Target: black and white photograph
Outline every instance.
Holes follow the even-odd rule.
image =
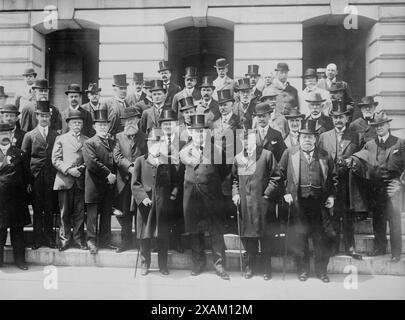
[[[391,0],[0,0],[0,300],[134,300],[147,302],[138,311],[142,319],[259,317],[256,301],[269,300],[405,300],[405,82],[405,1]]]

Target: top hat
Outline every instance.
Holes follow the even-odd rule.
[[[316,78],[318,77],[317,74],[316,70],[311,68],[309,68],[305,70],[303,77],[304,79],[307,78]]]
[[[255,64],[251,64],[253,65],[248,65],[248,71],[245,75],[245,76],[252,75],[256,76],[260,76],[259,72],[258,74],[259,66]]]
[[[273,89],[275,88],[271,87],[266,87],[263,91],[261,97],[260,96],[260,101],[264,101],[267,98],[276,97],[278,96],[278,92]]]
[[[122,119],[127,119],[136,117],[141,118],[141,114],[138,109],[133,106],[132,106],[125,108],[123,115],[119,118]]]
[[[336,116],[346,114],[350,112],[351,111],[347,109],[347,106],[343,99],[335,99],[333,100],[332,101],[332,107],[330,112],[330,116]]]
[[[178,117],[175,111],[169,107],[164,107],[159,118],[159,123],[166,121],[178,121]]]
[[[165,89],[163,80],[154,80],[150,81],[150,83],[151,86],[150,91],[153,91],[162,90],[166,92],[166,89]]]
[[[197,78],[197,68],[193,66],[190,66],[185,68],[185,73],[184,78],[190,77],[193,78]]]
[[[50,114],[50,105],[49,101],[48,101],[41,100],[36,102],[36,106],[35,113],[40,114]]]
[[[214,87],[213,83],[212,79],[211,81],[209,76],[204,76],[202,79],[202,84],[201,82],[200,88],[205,87],[210,87],[214,89],[215,89],[215,85]]]
[[[290,119],[294,119],[298,118],[305,119],[305,115],[300,113],[298,110],[299,109],[293,108],[295,109],[291,109],[288,114],[285,114],[284,116],[287,120]]]
[[[202,129],[210,127],[205,123],[205,115],[203,114],[197,114],[195,115],[191,115],[190,118],[190,124],[189,129]]]
[[[152,88],[152,81],[145,81],[143,85],[144,88]]]
[[[167,70],[172,71],[171,67],[169,65],[168,61],[161,60],[163,61],[159,61],[159,68],[158,72],[164,71]]]
[[[253,113],[254,116],[261,115],[273,112],[274,108],[269,104],[264,102],[260,103],[259,103],[255,106],[255,110]]]
[[[77,93],[81,94],[82,93],[81,90],[80,85],[76,84],[69,84],[67,90],[65,92],[66,96],[69,93]]]
[[[94,111],[93,123],[94,122],[110,122],[110,120],[108,118],[108,109],[106,108],[102,108],[104,109],[99,109]]]
[[[192,97],[190,95],[179,100],[180,106],[180,110],[181,112],[192,108],[196,107],[194,103],[194,101]]]
[[[250,79],[248,78],[240,78],[242,79],[238,79],[238,84],[237,82],[236,90],[247,90],[251,88],[250,85]]]
[[[301,120],[301,128],[299,131],[299,133],[310,134],[317,134],[316,127],[316,120],[310,119],[305,119]]]
[[[275,71],[289,71],[289,67],[287,63],[283,62],[279,62],[278,64],[277,62],[277,65],[275,69]]]
[[[357,106],[362,107],[371,105],[376,106],[380,103],[377,102],[373,100],[375,99],[371,96],[366,96],[361,99],[361,102],[358,103]]]
[[[47,79],[37,79],[32,87],[32,89],[37,89],[35,88],[42,89],[50,89],[49,83]]]
[[[4,123],[0,122],[0,132],[10,132],[15,128],[12,126],[8,123]]]
[[[127,82],[126,74],[120,74],[116,75],[113,75],[113,86],[122,87],[127,87],[129,84]]]
[[[311,103],[321,103],[326,101],[326,99],[323,99],[320,93],[318,92],[313,92],[315,91],[311,92],[309,96],[305,101]]]
[[[18,108],[13,104],[7,104],[3,106],[2,106],[0,110],[0,113],[13,113],[17,115],[21,114],[20,113],[18,110]]]
[[[85,92],[87,95],[87,93],[91,93],[93,94],[97,93],[101,91],[101,88],[98,88],[98,87],[97,83],[89,83],[88,88]]]
[[[37,75],[37,74],[33,68],[29,67],[29,68],[24,69],[24,71],[22,75],[25,76],[30,75],[34,75],[35,78]]]
[[[375,126],[384,123],[392,121],[392,119],[388,118],[388,116],[385,111],[381,110],[383,111],[377,112],[374,116],[374,117],[370,122],[369,124]]]
[[[228,66],[229,65],[226,59],[224,58],[220,58],[216,60],[216,65],[213,67],[218,68],[224,68]]]
[[[7,98],[8,96],[9,95],[5,94],[4,90],[4,86],[0,86],[0,97],[3,97]]]
[[[233,95],[232,94],[231,89],[224,89],[222,90],[218,90],[217,93],[218,100],[218,104],[222,104],[229,101],[234,101]]]
[[[77,119],[84,119],[84,117],[81,111],[77,110],[72,110],[74,109],[69,108],[68,116],[66,118],[66,122],[69,122],[70,120]]]
[[[133,81],[136,82],[143,82],[144,80],[143,73],[133,73]]]
[[[336,92],[345,90],[345,88],[343,82],[339,81],[338,82],[332,83],[329,89],[327,90],[330,92]]]

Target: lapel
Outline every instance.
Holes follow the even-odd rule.
[[[285,143],[288,149],[289,148],[292,146],[291,140],[291,138],[290,134],[288,134],[285,140]]]
[[[390,134],[388,138],[385,143],[389,146],[387,147],[384,158],[384,162],[387,161],[388,157],[390,156],[394,149],[395,144],[396,146],[397,139]]]
[[[342,138],[342,153],[344,153],[349,144],[353,141],[352,140],[349,129],[347,126],[346,128]]]
[[[292,170],[293,168],[292,173],[295,186],[296,185],[298,185],[298,180],[300,173],[300,157],[301,151],[300,149],[296,149],[293,153],[292,151],[290,158],[291,160]]]
[[[44,143],[46,143],[47,142],[44,137],[40,131],[38,127],[35,128],[36,131],[34,132],[36,135],[38,139],[39,139]],[[48,138],[49,136],[49,128],[48,130]]]
[[[103,145],[107,150],[111,151],[111,149],[109,143],[104,142],[106,141],[108,142],[109,141],[108,137],[107,139],[102,139],[101,137],[97,136],[98,139],[101,145]]]
[[[152,103],[152,107],[150,108],[151,120],[154,125],[156,125],[157,124],[156,113],[155,107]]]
[[[323,128],[323,126],[325,122],[323,115],[324,114],[322,114],[316,123],[316,131],[318,131],[322,126]]]

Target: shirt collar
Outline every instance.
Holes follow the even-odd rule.
[[[317,120],[321,118],[322,114],[322,112],[320,112],[318,116],[314,117],[312,113],[311,114],[310,118],[314,120]]]
[[[346,129],[346,127],[343,127],[340,131],[339,129],[335,127],[336,133],[340,134],[344,134],[344,133]]]
[[[164,102],[160,104],[159,105],[155,103],[154,106],[155,108],[159,110],[163,108],[164,104]]]
[[[389,137],[390,133],[388,132],[387,134],[381,137],[379,135],[378,140],[380,141],[382,139],[384,143],[386,142]]]
[[[232,112],[230,112],[230,113],[224,116],[222,114],[221,117],[222,121],[228,123],[230,119],[232,116]]]

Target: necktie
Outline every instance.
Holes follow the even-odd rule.
[[[172,146],[171,136],[168,136],[168,163],[171,164],[171,161],[172,149],[171,150]]]
[[[43,135],[46,140],[47,137],[47,130],[45,126],[43,129]]]
[[[309,164],[311,161],[311,154],[312,150],[310,151],[303,151],[306,158]]]

